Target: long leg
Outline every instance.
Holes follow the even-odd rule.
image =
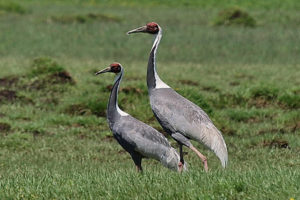
[[[142,168],[141,164],[142,160],[142,156],[138,154],[134,153],[132,153],[131,156],[136,166],[137,173],[138,172],[142,172],[143,171]]]
[[[196,149],[191,143],[188,138],[187,138],[181,134],[177,132],[176,133],[172,133],[171,136],[180,144],[180,148],[184,145],[186,146],[196,153],[197,155],[202,161],[203,162],[205,171],[207,172],[208,170],[207,158]],[[181,150],[183,149],[179,149]],[[183,156],[182,157],[183,159]]]
[[[179,144],[180,150],[180,161],[178,165],[179,167],[179,172],[182,172],[184,164],[183,153],[183,148],[182,150],[183,146],[182,144]]]
[[[198,156],[202,161],[204,165],[204,168],[206,172],[208,171],[208,167],[207,160],[206,156],[205,156],[198,151],[192,144],[189,148],[197,154]]]

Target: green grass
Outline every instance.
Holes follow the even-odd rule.
[[[13,5],[17,5],[29,12],[19,13],[0,10],[0,193],[0,199],[281,199],[300,198],[300,141],[299,137],[300,127],[299,100],[300,96],[299,17],[299,2],[295,0],[281,1],[214,1],[135,1],[43,1],[29,0],[25,1],[13,1]],[[144,174],[137,174],[133,163],[129,156],[112,137],[105,116],[110,86],[113,82],[113,75],[94,76],[95,72],[106,67],[115,60],[125,66],[125,75],[120,89],[119,106],[135,117],[162,131],[150,109],[145,78],[148,55],[153,41],[151,35],[125,35],[127,31],[145,24],[150,21],[156,21],[162,26],[164,35],[158,51],[157,67],[161,78],[178,92],[203,108],[223,133],[229,152],[229,165],[224,171],[215,155],[199,144],[193,143],[208,157],[209,173],[205,173],[199,159],[190,151],[184,148],[190,171],[180,174],[170,171],[154,160],[143,160]],[[237,6],[248,12],[258,22],[254,28],[231,26],[213,27],[212,23],[220,11],[232,6]],[[78,16],[89,17],[91,13],[119,20],[94,20],[81,23],[75,22]],[[57,19],[71,19],[71,23],[54,23],[53,17]],[[9,5],[8,1],[1,0],[0,5]],[[176,143],[170,138],[172,145],[176,147]]]
[[[23,14],[27,12],[25,8],[18,4],[13,2],[5,1],[0,1],[0,14],[7,13],[12,13]]]

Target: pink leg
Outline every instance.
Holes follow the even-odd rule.
[[[183,170],[183,166],[184,166],[182,162],[179,162],[178,167],[178,171],[180,174]]]
[[[183,148],[182,150],[183,147],[180,143],[180,161],[178,165],[178,171],[181,173],[183,170],[184,165],[183,152]]]
[[[208,172],[208,167],[207,160],[206,156],[205,156],[198,151],[194,146],[190,146],[189,148],[195,152],[202,161],[203,162],[205,171]]]

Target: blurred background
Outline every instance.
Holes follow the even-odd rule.
[[[300,55],[300,0],[270,0],[266,1],[226,0],[187,1],[181,0],[148,1],[144,0],[62,0],[0,0],[0,178],[0,199],[91,199],[101,197],[105,199],[198,199],[286,199],[299,198],[300,166],[299,152],[300,148]],[[199,144],[195,144],[207,156],[211,172],[205,175],[200,161],[189,151],[185,149],[190,172],[182,176],[172,173],[153,160],[144,160],[145,173],[141,178],[136,174],[130,157],[114,140],[106,122],[106,108],[114,75],[93,76],[95,72],[106,67],[115,60],[125,66],[125,75],[120,90],[119,104],[124,111],[165,133],[155,119],[150,108],[146,83],[146,67],[154,36],[144,34],[126,35],[126,32],[152,21],[156,22],[163,28],[163,37],[157,53],[157,68],[161,79],[181,94],[203,108],[223,134],[229,150],[229,168],[223,171],[217,157]],[[169,137],[171,144],[176,147],[176,143]]]

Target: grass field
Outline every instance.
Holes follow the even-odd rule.
[[[300,199],[300,38],[300,3],[296,0],[281,1],[277,0],[263,1],[220,1],[214,0],[185,2],[180,0],[168,1],[92,1],[54,1],[46,0],[10,1],[0,0],[0,191],[0,199],[271,199]],[[153,115],[149,105],[145,78],[148,55],[153,41],[150,35],[125,35],[127,31],[145,24],[150,21],[157,21],[163,29],[163,38],[159,48],[157,65],[160,76],[171,87],[203,108],[223,133],[229,152],[229,165],[224,171],[215,155],[199,144],[194,143],[208,158],[209,172],[205,173],[199,159],[189,150],[185,149],[189,169],[187,173],[180,174],[170,171],[154,160],[143,160],[144,174],[137,174],[132,160],[113,138],[106,121],[106,106],[109,96],[109,87],[113,82],[113,75],[94,76],[94,72],[104,68],[114,61],[120,62],[125,68],[125,76],[122,83],[119,100],[120,107],[130,114],[163,132]],[[239,6],[256,20],[257,25],[252,28],[240,26],[214,26],[213,22],[219,11],[230,6]],[[176,143],[169,137],[171,144],[176,147]]]

